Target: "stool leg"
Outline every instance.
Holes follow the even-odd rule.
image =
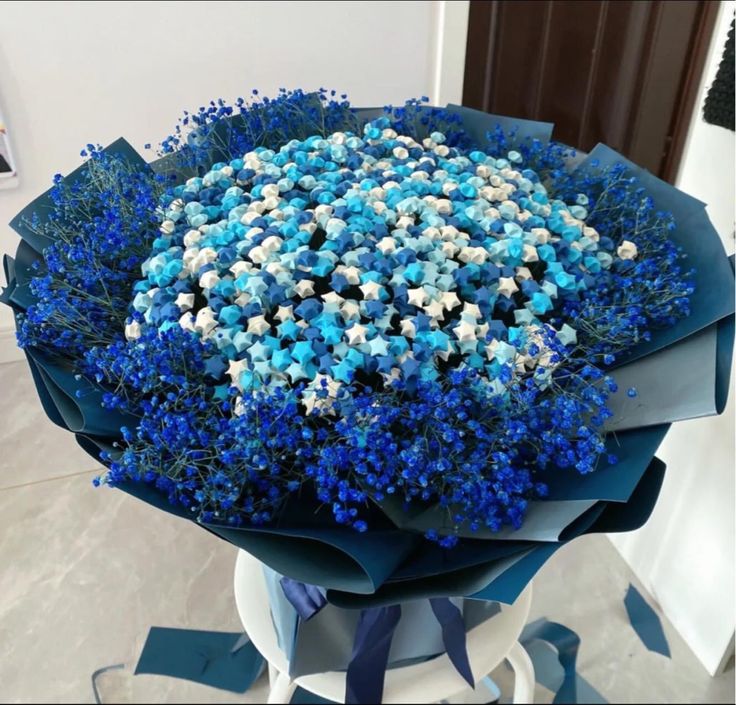
[[[296,683],[292,681],[287,673],[279,673],[274,680],[270,680],[270,690],[267,701],[268,705],[286,705],[290,702],[291,698],[297,687]],[[271,676],[271,672],[269,669],[269,676]]]
[[[522,704],[533,703],[535,680],[534,668],[528,654],[519,642],[515,642],[508,654],[506,658],[514,671],[515,679],[513,699],[513,703],[518,704]]]
[[[269,688],[273,689],[280,674],[280,673],[269,661],[268,666],[268,670]]]

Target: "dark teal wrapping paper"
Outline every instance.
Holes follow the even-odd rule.
[[[653,456],[672,421],[721,412],[727,399],[733,342],[734,276],[720,241],[701,202],[656,179],[600,144],[574,168],[587,169],[595,159],[604,165],[623,161],[661,208],[672,211],[678,221],[674,236],[696,271],[696,289],[691,302],[692,315],[670,329],[654,333],[651,343],[641,343],[613,371],[623,389],[612,399],[619,412],[607,440],[607,450],[620,458],[618,464],[610,465],[603,458],[597,471],[585,476],[572,471],[538,474],[551,488],[548,499],[534,504],[544,522],[530,521],[525,530],[501,534],[464,533],[457,548],[448,551],[425,541],[421,535],[434,519],[432,508],[406,515],[402,507],[386,505],[382,523],[363,535],[337,526],[310,507],[292,507],[275,526],[238,528],[202,524],[208,531],[249,552],[280,573],[293,579],[326,587],[328,600],[335,605],[359,609],[428,597],[465,596],[484,600],[513,601],[545,561],[559,548],[582,533],[631,530],[646,521],[661,486],[665,466]],[[97,459],[101,449],[112,453],[122,425],[134,426],[137,418],[100,409],[101,391],[89,382],[77,379],[61,361],[49,359],[37,350],[27,350],[29,366],[42,404],[51,421],[77,434],[80,445]],[[1,300],[21,312],[34,302],[29,286],[33,264],[49,241],[28,227],[27,221],[34,214],[43,221],[51,206],[48,191],[30,204],[10,223],[22,238],[15,261],[7,256],[4,263],[8,285]],[[506,130],[515,128],[516,140],[550,141],[551,124],[483,114],[460,106],[451,106],[452,111],[461,116],[472,140],[482,145],[497,125]],[[184,508],[169,504],[166,495],[153,486],[131,482],[120,488],[133,496],[188,521],[194,520]],[[107,149],[143,169],[146,163],[122,138]],[[160,173],[181,172],[175,156],[167,157],[149,166]],[[357,109],[358,119],[375,118],[377,109]],[[636,386],[640,394],[632,400],[624,395],[626,386]],[[74,180],[84,173],[84,165],[65,178]],[[656,379],[668,379],[671,389],[660,388]]]

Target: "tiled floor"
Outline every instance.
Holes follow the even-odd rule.
[[[98,681],[102,702],[264,702],[265,682],[242,696],[159,676],[131,675],[150,625],[236,631],[239,627],[230,586],[236,549],[209,534],[113,490],[93,489],[94,462],[77,448],[73,439],[46,420],[38,404],[24,363],[0,364],[0,419],[0,702],[94,702],[90,675],[99,668],[122,663],[126,667],[103,674]],[[733,671],[711,679],[667,621],[663,623],[672,651],[671,660],[646,650],[628,623],[622,601],[632,575],[606,537],[584,537],[558,553],[535,579],[532,618],[543,616],[573,628],[582,639],[578,665],[580,674],[611,702],[734,702]],[[509,675],[502,666],[493,676],[503,686],[509,686]],[[470,693],[456,702],[483,702],[483,693]],[[537,702],[551,702],[550,692],[538,688]]]

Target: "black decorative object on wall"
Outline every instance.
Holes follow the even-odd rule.
[[[735,75],[734,70],[734,21],[732,21],[722,58],[714,80],[708,92],[704,105],[703,113],[706,122],[734,131],[735,127],[734,106],[735,95],[734,90]]]

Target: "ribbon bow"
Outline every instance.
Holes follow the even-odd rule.
[[[401,607],[397,605],[362,609],[355,633],[351,658],[347,669],[345,703],[349,705],[358,705],[362,703],[381,703],[386,670],[394,632],[401,618]],[[460,675],[474,688],[474,680],[467,653],[465,627],[461,611],[447,598],[434,598],[429,600],[433,613],[441,627],[444,646],[450,660]],[[322,591],[315,586],[306,584],[283,577],[280,582],[284,595],[295,609],[300,619],[307,621],[317,614],[327,603]]]

